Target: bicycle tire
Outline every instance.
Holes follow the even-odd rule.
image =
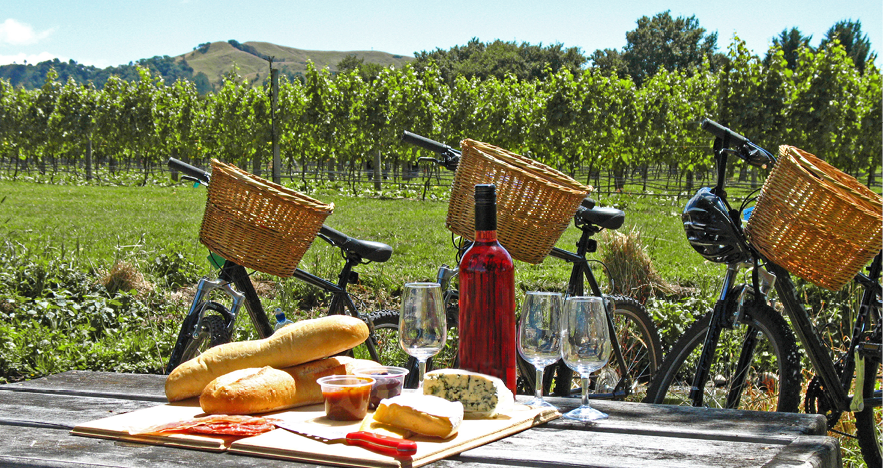
[[[405,367],[408,356],[404,351],[399,344],[398,336],[399,324],[399,312],[392,310],[380,310],[368,313],[366,319],[370,321],[373,325],[374,333],[369,339],[373,339],[375,348],[380,358],[380,364],[392,366]],[[356,357],[370,359],[367,349],[363,350],[356,349]],[[366,348],[363,344],[358,348]]]
[[[761,332],[749,371],[753,373],[746,379],[748,391],[742,393],[738,409],[773,411],[771,400],[775,399],[775,412],[798,412],[802,377],[799,355],[795,339],[784,318],[767,304],[755,305],[751,303],[745,305],[745,322]],[[673,404],[691,406],[689,392],[695,370],[694,366],[698,355],[701,351],[714,313],[710,312],[692,324],[675,344],[667,355],[650,385],[644,402]],[[748,329],[744,324],[731,329],[723,329],[712,365],[711,376],[703,394],[703,406],[721,408],[726,407],[726,398],[732,378],[729,371],[735,363],[737,356],[730,358],[732,350],[738,355],[742,337]],[[775,358],[775,362],[762,362],[771,358]]]
[[[218,345],[230,342],[231,338],[227,330],[227,324],[224,318],[228,313],[223,305],[210,301],[198,304],[196,310],[213,310],[221,315],[205,315],[202,322],[203,328],[195,338],[192,333],[200,314],[196,313],[188,316],[183,323],[177,340],[169,359],[166,369],[166,374],[170,373],[180,364],[193,358],[205,350]]]
[[[877,419],[881,412],[881,407],[866,404],[862,411],[854,413],[856,432],[856,436],[864,459],[868,466],[879,468],[883,465],[883,455],[881,455],[881,430],[877,423]],[[866,400],[872,397],[880,398],[881,389],[876,387],[881,381],[881,364],[879,356],[875,358],[871,357],[866,358],[863,395]]]
[[[662,361],[662,353],[661,340],[655,323],[640,302],[633,298],[625,296],[612,296],[614,303],[614,324],[629,376],[630,387],[627,394],[640,396],[641,390],[648,385]],[[555,388],[555,395],[565,396],[572,394],[580,385],[580,378],[562,362],[549,366],[544,377],[544,388],[546,393]],[[596,393],[611,393],[623,374],[612,357],[608,364],[591,382]],[[531,395],[535,386],[535,371],[533,365],[525,361],[518,355],[521,378],[519,391]]]

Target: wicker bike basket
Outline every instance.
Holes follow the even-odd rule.
[[[833,291],[839,289],[853,278],[881,249],[881,235],[883,231],[883,207],[881,197],[856,180],[813,155],[797,148],[783,145],[779,149],[779,158],[763,187],[746,229],[749,240],[765,257],[794,274],[817,285]]]
[[[268,181],[228,164],[213,159],[211,179],[199,240],[212,251],[247,268],[282,277],[291,276],[325,220],[333,212],[333,204],[324,204],[298,192]]]
[[[528,158],[489,144],[467,139],[461,142],[462,155],[452,185],[446,225],[453,233],[471,240],[475,238],[475,222],[474,186],[478,184],[495,184],[497,196],[497,231],[499,241],[515,259],[534,264],[541,263],[565,230],[584,197],[592,191],[591,187],[583,185],[566,175],[548,166]]]

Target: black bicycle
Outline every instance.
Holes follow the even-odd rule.
[[[585,295],[587,284],[590,294],[606,299],[608,326],[613,343],[614,355],[609,365],[592,379],[593,398],[621,399],[639,393],[639,388],[647,385],[662,359],[661,343],[655,323],[636,299],[620,295],[610,296],[604,295],[592,269],[587,254],[597,251],[597,242],[591,237],[605,229],[617,229],[623,225],[625,215],[621,210],[596,206],[593,200],[585,198],[574,216],[574,225],[582,232],[576,244],[576,253],[554,247],[548,255],[572,264],[566,295],[570,296]],[[402,140],[438,154],[438,158],[420,157],[417,162],[431,162],[454,172],[459,164],[460,152],[439,142],[405,131]],[[546,369],[543,385],[545,392],[553,391],[556,396],[571,396],[579,390],[579,377],[560,360]],[[449,327],[455,327],[459,311],[459,291],[451,285],[457,274],[457,269],[444,265],[438,270],[437,281],[442,285]],[[518,392],[532,395],[536,384],[534,366],[518,356],[519,377]],[[457,251],[457,264],[470,243],[462,238],[454,238]]]
[[[645,402],[728,408],[797,412],[800,403],[801,383],[801,360],[793,330],[799,338],[811,363],[815,375],[806,387],[805,412],[826,414],[829,429],[833,428],[844,412],[854,412],[856,429],[848,436],[857,438],[868,466],[881,467],[880,433],[877,425],[881,404],[880,375],[881,347],[881,254],[877,253],[866,273],[856,275],[854,281],[863,290],[860,305],[854,316],[851,333],[842,351],[829,348],[819,338],[788,271],[766,259],[749,243],[741,226],[742,213],[753,199],[747,198],[736,211],[729,205],[725,188],[727,158],[731,153],[755,167],[769,168],[777,162],[773,155],[744,137],[710,120],[703,120],[701,127],[715,136],[713,149],[717,168],[717,182],[714,188],[702,188],[687,204],[682,217],[688,240],[693,248],[710,261],[727,266],[719,298],[713,310],[699,319],[685,331],[666,356],[648,390]],[[775,309],[771,295],[774,290],[789,321]]]
[[[235,329],[237,316],[244,305],[259,338],[267,338],[274,330],[246,268],[230,260],[216,259],[214,265],[219,270],[215,279],[204,277],[199,281],[189,310],[183,322],[175,345],[169,358],[166,373],[170,372],[181,363],[193,358],[211,347],[231,341]],[[347,289],[348,285],[358,281],[358,273],[354,270],[358,265],[369,262],[386,262],[392,254],[392,248],[383,243],[352,238],[323,224],[317,237],[340,250],[344,261],[335,283],[298,268],[291,276],[332,294],[327,315],[346,314],[360,318],[369,325],[370,336],[355,354],[382,363],[387,363],[387,357],[397,352],[399,312],[394,310],[379,310],[366,313],[361,313]],[[168,166],[184,175],[185,179],[207,186],[212,178],[208,172],[175,159],[169,159]]]

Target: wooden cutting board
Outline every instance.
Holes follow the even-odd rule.
[[[181,434],[131,435],[129,431],[191,418],[203,415],[197,398],[186,401],[162,405],[80,424],[70,432],[75,435],[86,436],[211,451],[227,451],[240,454],[335,465],[359,467],[418,467],[513,434],[557,418],[561,415],[553,409],[531,407],[519,404],[493,419],[468,419],[463,422],[457,435],[445,440],[414,436],[418,446],[418,452],[409,459],[399,459],[375,453],[363,448],[339,443],[328,444],[280,429],[256,436],[244,438]],[[266,415],[304,427],[334,426],[357,431],[360,422],[335,422],[324,417],[324,405],[320,404]]]
[[[156,445],[171,446],[219,452],[227,450],[232,442],[240,438],[228,436],[208,436],[184,434],[138,435],[130,435],[129,430],[137,431],[152,426],[184,420],[204,415],[198,403],[198,399],[194,398],[189,400],[157,406],[120,414],[75,426],[71,433],[77,435],[129,441],[146,443]]]

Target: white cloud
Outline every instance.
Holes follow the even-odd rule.
[[[37,64],[37,63],[57,58],[57,56],[48,52],[42,52],[38,54],[29,54],[21,53],[14,55],[0,55],[0,65],[5,65],[14,63],[19,64],[25,64],[26,61],[29,64]]]
[[[0,24],[0,44],[21,45],[35,44],[52,34],[53,29],[49,29],[41,32],[35,32],[32,26],[28,24],[22,23],[10,18]]]

